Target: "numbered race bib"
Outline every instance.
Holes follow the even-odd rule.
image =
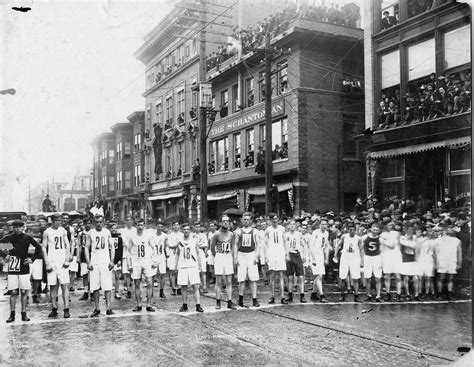
[[[242,236],[242,247],[251,247],[251,244],[252,236],[253,235],[244,233]]]
[[[349,253],[353,253],[353,249],[352,245],[353,244],[349,245],[348,251]]]
[[[19,258],[15,256],[10,256],[8,270],[9,273],[16,273],[20,272],[20,264],[21,266],[20,258]]]

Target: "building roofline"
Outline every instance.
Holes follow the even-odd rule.
[[[111,132],[103,132],[101,133],[95,137],[90,141],[90,145],[94,145],[101,141],[108,140],[115,140],[115,137],[113,133]]]
[[[128,122],[120,122],[113,125],[111,127],[112,132],[114,132],[120,129],[125,129],[130,128],[133,126],[129,123],[131,122],[126,121]]]

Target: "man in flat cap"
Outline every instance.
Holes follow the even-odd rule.
[[[0,255],[6,256],[8,263],[8,289],[10,292],[10,316],[5,322],[12,323],[15,319],[16,300],[20,289],[21,295],[21,315],[23,321],[29,321],[26,312],[28,290],[31,288],[30,279],[30,266],[36,258],[41,257],[42,247],[31,237],[23,232],[24,222],[20,220],[16,220],[12,222],[13,229],[12,233],[0,239],[0,243],[9,245],[1,246]],[[28,250],[30,245],[34,246],[35,252],[32,259],[28,253]],[[43,250],[43,257],[46,258],[46,254]]]

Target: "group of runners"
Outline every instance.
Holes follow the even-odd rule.
[[[382,280],[384,280],[386,292],[385,301],[391,301],[391,279],[395,279],[396,301],[401,302],[403,286],[408,300],[422,301],[422,290],[425,296],[442,299],[445,282],[447,286],[447,299],[452,300],[453,280],[462,263],[461,242],[458,238],[460,228],[468,224],[464,214],[456,223],[382,220],[361,226],[352,216],[339,223],[327,216],[310,216],[306,218],[282,220],[275,213],[255,221],[252,214],[247,212],[242,217],[238,225],[226,215],[208,225],[173,222],[169,227],[160,222],[146,225],[143,219],[134,220],[128,216],[122,229],[115,221],[106,224],[103,216],[87,217],[71,224],[67,215],[53,214],[49,225],[45,217],[38,218],[39,228],[31,235],[25,233],[25,222],[13,221],[11,232],[0,240],[0,254],[6,259],[11,312],[7,322],[14,322],[17,296],[21,296],[22,321],[29,321],[26,311],[28,295],[31,291],[33,302],[38,304],[43,282],[49,286],[52,309],[48,317],[58,317],[58,291],[61,286],[65,318],[69,318],[69,291],[73,289],[76,276],[79,270],[85,291],[80,300],[94,299],[95,308],[90,317],[100,316],[100,290],[105,294],[106,315],[112,315],[112,298],[132,298],[132,288],[136,304],[134,313],[143,309],[141,293],[142,281],[146,284],[146,312],[155,312],[152,302],[154,287],[159,287],[159,298],[167,298],[164,291],[168,278],[172,295],[182,295],[181,313],[188,310],[188,286],[192,286],[196,312],[203,312],[200,296],[208,292],[209,279],[215,281],[216,308],[220,310],[222,301],[227,302],[227,308],[235,310],[237,306],[244,307],[245,282],[249,282],[253,307],[260,307],[257,297],[257,283],[262,275],[271,292],[269,303],[279,302],[286,304],[293,302],[293,291],[299,292],[299,302],[305,303],[305,277],[311,277],[311,301],[327,302],[323,288],[323,278],[330,263],[338,268],[341,293],[339,301],[345,301],[349,290],[353,288],[354,302],[360,302],[359,281],[366,287],[367,301],[373,301],[371,282],[375,280],[375,302],[382,302]],[[236,306],[232,300],[233,276],[237,277],[239,298]]]

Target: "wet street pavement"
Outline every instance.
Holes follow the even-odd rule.
[[[113,300],[114,316],[105,316],[105,303],[101,296],[101,317],[94,319],[86,318],[93,310],[92,301],[77,301],[83,292],[77,291],[71,294],[71,319],[63,319],[61,301],[58,319],[47,319],[50,307],[45,298],[39,305],[29,305],[28,312],[31,322],[21,322],[17,304],[17,320],[11,324],[4,323],[9,314],[8,296],[0,296],[0,315],[3,319],[0,331],[0,365],[108,366],[113,365],[185,365],[220,364],[257,365],[266,364],[299,365],[304,364],[331,365],[446,365],[461,358],[459,347],[471,347],[471,301],[466,297],[455,302],[366,303],[356,304],[352,302],[338,303],[336,292],[327,292],[329,304],[313,303],[301,304],[297,301],[289,305],[267,305],[270,295],[268,287],[259,284],[260,308],[240,308],[236,311],[226,310],[224,301],[222,310],[216,310],[213,291],[203,297],[201,303],[205,311],[201,314],[194,312],[194,298],[189,294],[188,302],[190,311],[183,313],[178,312],[181,302],[181,296],[171,296],[168,287],[165,301],[155,297],[156,313],[147,313],[144,308],[139,314],[132,312],[135,302],[129,299]],[[0,284],[2,290],[6,283],[2,277]],[[251,304],[250,298],[246,296],[245,303]],[[234,302],[238,296],[234,286]]]

